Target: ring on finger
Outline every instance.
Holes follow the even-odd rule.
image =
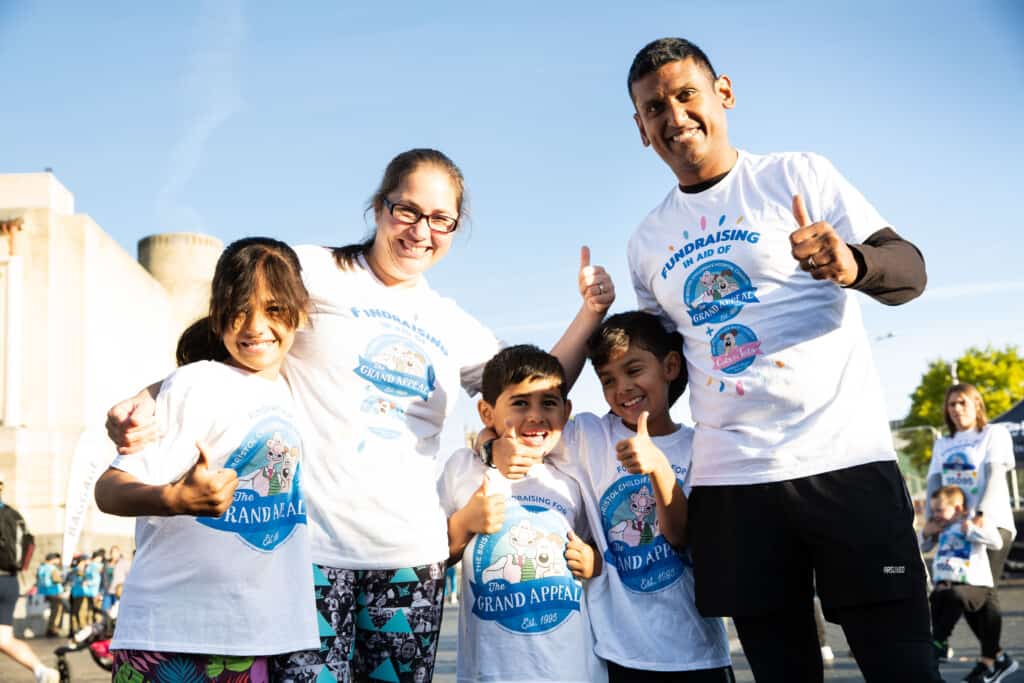
[[[599,294],[603,294],[605,290],[603,284],[599,284],[601,283],[598,284]]]
[[[814,260],[813,256],[809,256],[808,259],[808,264],[811,269],[818,267]]]

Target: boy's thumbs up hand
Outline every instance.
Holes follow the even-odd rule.
[[[516,428],[512,422],[507,420],[504,433],[492,442],[492,448],[493,464],[507,479],[514,480],[523,478],[532,466],[543,459],[544,453],[537,453],[535,449],[528,447],[519,441]]]
[[[653,442],[648,433],[648,411],[643,411],[637,420],[636,435],[618,442],[616,446],[616,455],[619,461],[630,474],[649,474],[660,467],[668,465],[667,458]]]
[[[473,533],[493,534],[500,530],[504,524],[505,508],[505,497],[500,494],[489,494],[488,477],[485,471],[482,482],[462,510],[465,519],[466,529]]]
[[[589,579],[595,574],[596,554],[593,547],[578,537],[571,529],[567,535],[567,543],[564,555],[567,566],[575,577],[581,579]]]
[[[578,286],[586,308],[599,315],[603,316],[614,301],[615,297],[614,285],[611,278],[602,266],[591,266],[590,261],[590,251],[588,246],[582,246],[580,254],[580,267],[578,279]]]
[[[792,211],[798,227],[790,236],[793,258],[799,262],[801,269],[808,272],[817,280],[828,279],[842,286],[849,286],[856,281],[858,273],[857,262],[850,247],[839,237],[832,225],[825,221],[812,222],[800,194],[793,196]]]
[[[236,470],[228,468],[214,470],[210,469],[205,443],[196,442],[199,454],[194,466],[180,479],[169,486],[170,498],[169,506],[173,514],[181,514],[218,517],[226,511],[232,503],[238,483]]]

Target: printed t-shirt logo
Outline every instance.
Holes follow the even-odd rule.
[[[970,565],[970,559],[971,545],[961,529],[959,522],[955,521],[940,534],[938,547],[934,564],[935,581],[965,582],[967,569]]]
[[[300,491],[300,468],[301,440],[293,425],[280,416],[268,416],[254,426],[240,444],[229,456],[224,466],[236,470],[239,482],[232,505],[222,516],[215,518],[197,518],[196,522],[215,529],[236,533],[245,543],[258,550],[270,551],[291,537],[297,524],[306,524],[305,504]]]
[[[603,529],[608,545],[604,555],[605,562],[615,566],[624,586],[638,592],[654,592],[673,584],[682,576],[685,566],[683,557],[661,536],[656,513],[656,502],[649,486],[648,476],[642,475],[630,475],[616,480],[601,497],[600,508]]]
[[[737,324],[733,324],[720,329],[711,339],[711,351],[714,369],[730,374],[738,374],[747,369],[754,362],[756,355],[762,355],[760,348],[761,343],[751,329],[745,326]]]
[[[747,275],[736,265],[724,260],[715,260],[700,266],[689,275],[685,283],[683,295],[692,323],[696,325],[719,323],[729,320],[736,316],[746,304],[759,302],[755,295],[756,291]]]
[[[944,486],[954,485],[959,487],[967,494],[972,496],[978,494],[978,471],[965,452],[956,451],[946,456],[942,464],[942,481]]]
[[[398,335],[386,335],[374,339],[359,358],[359,362],[354,371],[361,377],[388,395],[400,397],[410,397],[415,396],[427,401],[435,386],[435,372],[428,355],[418,346],[406,338]]]
[[[560,513],[541,506],[513,504],[506,510],[506,520],[501,530],[495,534],[476,536],[472,559],[472,577],[469,583],[473,599],[472,613],[480,619],[494,621],[509,631],[528,634],[545,633],[563,622],[575,611],[579,612],[582,589],[569,570],[564,560],[565,540],[568,527]]]

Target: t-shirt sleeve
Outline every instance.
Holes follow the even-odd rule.
[[[440,503],[446,517],[450,517],[460,508],[456,505],[454,492],[457,465],[456,460],[459,453],[454,453],[446,462],[441,475],[438,479],[437,486]]]
[[[639,267],[643,257],[639,252],[638,242],[635,236],[630,241],[627,248],[627,254],[632,285],[637,299],[637,309],[655,315],[661,320],[664,327],[670,331],[675,331],[676,325],[660,305]]]
[[[204,436],[206,432],[199,429],[201,417],[204,413],[209,414],[198,402],[203,401],[203,394],[196,381],[203,372],[197,364],[178,369],[165,380],[156,399],[156,417],[163,436],[138,454],[119,455],[110,466],[127,472],[144,484],[161,485],[175,481],[191,468],[198,456],[196,441]]]
[[[1012,437],[1007,429],[999,425],[990,425],[991,434],[989,447],[984,460],[989,463],[1002,465],[1013,470],[1016,466]]]
[[[927,475],[929,478],[933,475],[941,475],[942,470],[940,460],[940,453],[943,448],[945,441],[945,437],[940,437],[934,441],[932,449],[932,454]]]
[[[491,330],[467,313],[456,307],[456,320],[452,321],[456,326],[459,339],[458,358],[460,369],[460,383],[468,395],[473,396],[481,391],[483,367],[499,350],[505,347],[506,343],[498,339]]]
[[[818,191],[817,195],[820,199],[820,211],[818,215],[811,214],[811,220],[823,220],[829,222],[844,241],[853,244],[863,243],[869,236],[887,227],[892,227],[854,186],[842,176],[830,161],[818,155],[808,154]]]

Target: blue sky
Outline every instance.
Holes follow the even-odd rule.
[[[1024,107],[1024,5],[1014,2],[823,3],[819,9],[794,2],[647,3],[523,2],[490,8],[481,3],[375,3],[356,9],[345,3],[49,3],[0,0],[0,69],[5,112],[0,120],[0,172],[29,172],[51,167],[86,212],[132,253],[139,238],[159,231],[201,231],[228,241],[247,234],[272,234],[295,243],[339,244],[359,240],[368,229],[362,210],[389,158],[406,148],[431,145],[448,153],[466,172],[474,222],[430,275],[431,282],[507,339],[551,345],[579,305],[574,284],[580,244],[588,244],[618,283],[617,311],[634,307],[623,246],[631,229],[671,188],[674,178],[653,152],[640,146],[625,88],[625,73],[635,52],[653,38],[676,34],[700,43],[720,71],[731,76],[738,102],[729,119],[732,143],[754,152],[809,150],[827,155],[897,229],[926,253],[930,290],[919,300],[895,310],[864,301],[866,325],[873,338],[893,334],[875,345],[890,417],[905,416],[911,391],[930,359],[955,356],[970,346],[1024,341],[1022,246],[1014,198],[1020,196],[1024,142],[1018,118]],[[574,396],[579,409],[604,410],[589,369]],[[474,421],[468,400],[451,426]]]

